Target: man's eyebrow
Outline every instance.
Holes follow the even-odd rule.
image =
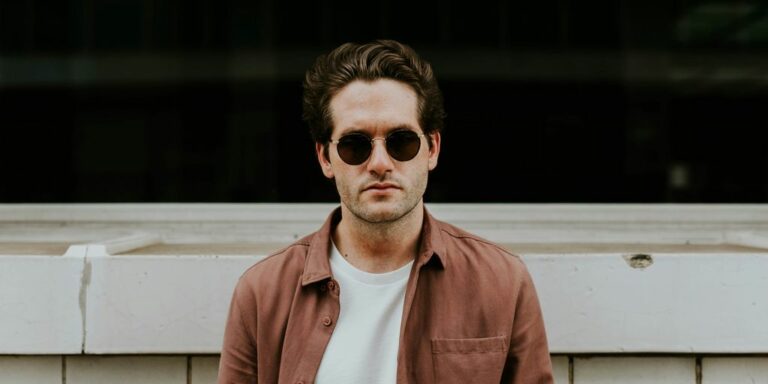
[[[385,130],[386,134],[397,131],[408,130],[413,131],[418,133],[419,131],[416,127],[409,124],[399,124]],[[368,130],[362,128],[356,127],[351,127],[348,129],[346,129],[339,132],[342,136],[347,134],[358,133],[368,135]]]
[[[403,125],[399,125],[387,130],[387,132],[391,132],[403,130],[409,130],[418,132],[418,129],[415,127],[411,125],[407,124],[401,124]]]

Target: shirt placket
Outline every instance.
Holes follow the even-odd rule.
[[[409,360],[407,356],[407,349],[411,344],[411,340],[407,339],[408,320],[413,304],[420,274],[422,268],[427,261],[420,260],[413,264],[415,265],[409,278],[404,300],[403,312],[401,321],[400,340],[398,351],[397,366],[397,384],[405,384],[409,383],[409,378],[413,376],[410,371],[412,369],[409,364]]]
[[[300,384],[306,384],[313,383],[325,350],[329,342],[336,325],[340,312],[339,289],[338,283],[332,279],[328,279],[317,283],[320,287],[304,287],[309,288],[319,289],[321,294],[319,309],[314,316],[313,331],[310,336],[310,339],[297,341],[305,344],[306,348],[302,358],[296,371],[297,373],[291,383]]]

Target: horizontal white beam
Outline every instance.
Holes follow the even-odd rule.
[[[89,204],[85,205],[0,205],[0,354],[155,353],[218,353],[233,284],[247,267],[274,250],[318,228],[334,204],[135,204],[125,205]],[[521,254],[530,270],[541,299],[552,353],[768,353],[768,300],[768,243],[765,236],[768,213],[764,205],[691,206],[685,205],[579,205],[435,204],[428,207],[435,216],[477,232]]]
[[[83,341],[83,320],[81,308],[84,297],[81,293],[83,265],[83,258],[67,258],[59,256],[3,255],[0,259],[0,354],[76,354],[81,352]]]
[[[223,256],[212,255],[185,257],[163,256],[100,257],[87,260],[91,270],[91,279],[87,289],[88,296],[85,353],[105,354],[112,353],[218,353],[221,346],[224,324],[234,286],[239,276],[252,264],[259,260],[261,256]]]
[[[664,254],[642,255],[641,262],[632,263],[631,254],[532,255],[524,257],[537,286],[545,317],[551,350],[558,353],[620,352],[768,353],[768,252],[757,254]]]

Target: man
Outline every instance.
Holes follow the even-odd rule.
[[[220,362],[219,383],[552,383],[551,365],[541,311],[532,281],[521,259],[488,241],[431,217],[422,203],[429,172],[437,166],[444,117],[442,97],[429,64],[407,46],[387,39],[362,45],[345,44],[318,59],[306,75],[304,85],[304,118],[310,127],[322,173],[334,181],[342,202],[318,231],[259,262],[244,273],[237,284],[231,304]]]

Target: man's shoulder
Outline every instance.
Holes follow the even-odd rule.
[[[488,239],[449,223],[436,220],[437,225],[440,231],[441,239],[444,243],[450,260],[458,263],[481,260],[493,267],[502,265],[506,265],[513,268],[524,268],[523,263],[520,257],[503,246],[496,242]]]
[[[286,280],[292,277],[299,278],[302,274],[309,248],[313,239],[317,234],[316,232],[306,236],[303,238],[270,254],[257,262],[244,271],[240,278],[240,284],[247,284],[252,286],[258,284],[285,284]]]

